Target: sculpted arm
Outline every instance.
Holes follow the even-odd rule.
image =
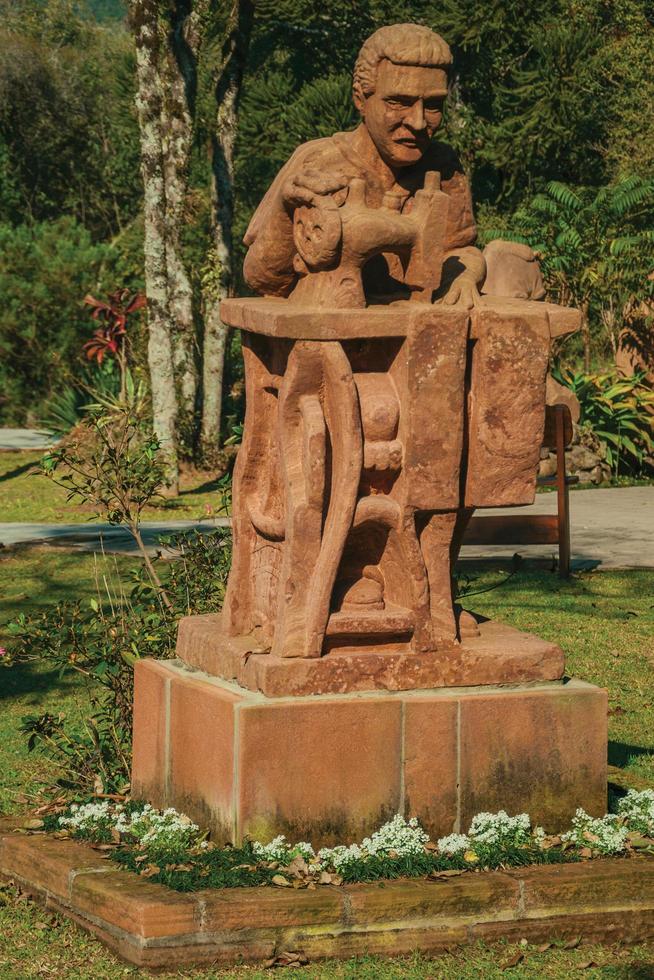
[[[471,309],[480,300],[480,290],[486,274],[486,264],[483,254],[475,245],[477,234],[473,213],[472,198],[469,184],[456,157],[451,164],[450,176],[443,182],[443,189],[450,195],[450,206],[448,216],[448,232],[446,238],[446,249],[444,256],[443,277],[440,302],[449,305],[461,305]]]
[[[296,250],[293,238],[293,213],[296,206],[315,204],[320,197],[339,191],[346,186],[347,179],[340,173],[325,173],[313,168],[310,162],[303,157],[302,151],[307,148],[300,147],[281,170],[252,218],[244,239],[248,249],[244,265],[244,276],[248,284],[259,293],[265,295],[288,296],[297,280],[294,265]]]

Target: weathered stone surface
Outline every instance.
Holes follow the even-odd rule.
[[[137,661],[134,673],[133,744],[132,753],[132,792],[156,805],[165,805],[166,784],[161,780],[164,772],[168,778],[169,767],[167,734],[169,726],[171,674],[165,662],[149,659]]]
[[[189,768],[173,780],[164,766],[155,779],[155,794],[180,810],[188,809],[213,830],[219,840],[241,841],[246,835],[266,841],[281,833],[294,840],[309,839],[315,846],[359,840],[397,812],[418,817],[433,839],[456,830],[466,830],[474,813],[505,808],[512,812],[529,812],[535,820],[554,830],[581,805],[603,814],[606,800],[606,692],[578,681],[506,688],[444,688],[428,691],[377,691],[304,697],[268,697],[186,669],[178,662],[171,662],[172,687],[184,692],[175,698],[175,720],[167,737],[171,742],[187,731],[194,734],[179,750],[165,746],[163,757]]]
[[[401,756],[401,702],[380,697],[369,701],[356,700],[286,701],[282,705],[271,703],[252,704],[239,712],[238,756],[239,780],[237,807],[238,837],[268,840],[282,832],[291,840],[311,840],[327,844],[362,839],[400,810]]]
[[[14,833],[0,838],[0,873],[10,876],[15,874],[28,881],[32,881],[47,892],[65,900],[69,898],[72,881],[77,874],[92,872],[99,875],[107,872],[107,863],[102,854],[88,845],[76,842],[55,839],[49,835],[27,835]]]
[[[239,695],[209,682],[175,675],[171,683],[170,702],[169,777],[177,807],[202,825],[211,823],[215,839],[221,842],[233,841],[235,837],[232,802],[234,793],[234,706],[243,700]]]
[[[419,814],[425,826],[429,826],[433,839],[452,833],[456,829],[458,810],[458,723],[459,705],[456,698],[417,697],[404,701],[404,788],[406,813],[410,816]]]
[[[467,875],[430,881],[418,880],[406,880],[365,884],[355,884],[347,886],[347,892],[352,924],[362,927],[401,919],[414,923],[420,920],[436,922],[440,919],[452,922],[458,916],[470,916],[482,914],[491,907],[496,915],[515,910],[519,896],[519,886],[517,881],[501,873]]]
[[[603,904],[617,907],[636,906],[647,904],[654,906],[654,863],[648,858],[628,858],[628,875],[625,868],[625,858],[602,861],[589,861],[581,874],[577,865],[561,865],[546,869],[542,867],[516,869],[513,873],[515,878],[522,883],[521,887],[525,910],[529,912],[538,909],[574,909],[579,913],[587,911],[594,904],[595,896],[600,896]]]
[[[303,891],[301,901],[294,901],[286,889],[270,887],[266,888],[246,888],[205,890],[195,893],[201,911],[203,932],[214,933],[246,929],[256,930],[285,929],[293,927],[328,927],[340,922],[343,917],[343,890],[332,887],[324,887]]]
[[[528,812],[535,823],[546,823],[549,830],[557,830],[568,824],[578,806],[582,805],[592,815],[602,815],[606,810],[606,785],[607,696],[604,690],[578,682],[574,688],[563,687],[557,692],[532,691],[480,694],[461,698],[460,762],[461,780],[461,822],[466,828],[473,816],[480,811]]]
[[[151,939],[166,937],[186,936],[200,931],[202,922],[199,903],[195,893],[181,894],[165,886],[147,881],[130,872],[114,870],[110,864],[108,873],[100,874],[77,873],[73,877],[69,901],[78,912],[89,917],[109,922],[115,927],[137,937]]]
[[[319,658],[292,660],[258,652],[261,642],[254,638],[232,638],[225,634],[220,615],[186,617],[180,621],[177,648],[178,658],[186,665],[235,682],[243,687],[272,697],[379,690],[405,690],[507,683],[524,683],[561,679],[564,668],[563,652],[556,645],[497,623],[487,622],[480,624],[478,637],[467,638],[461,645],[452,644],[438,654],[406,654],[388,645],[377,645],[371,649],[364,646],[347,653],[339,651]]]

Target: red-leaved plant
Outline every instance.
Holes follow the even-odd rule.
[[[107,301],[100,301],[88,293],[84,298],[84,303],[92,308],[91,317],[102,325],[94,333],[92,339],[84,344],[83,348],[89,360],[95,360],[100,366],[107,355],[115,357],[118,363],[121,377],[121,400],[125,396],[128,344],[127,326],[130,316],[147,305],[144,293],[132,293],[124,287],[109,294]]]

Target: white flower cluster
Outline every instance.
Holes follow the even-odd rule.
[[[464,834],[455,833],[437,840],[438,851],[448,856],[455,856],[464,852],[471,848],[471,842],[469,837]]]
[[[625,849],[625,844],[629,832],[627,827],[621,825],[619,816],[612,814],[608,814],[600,818],[593,818],[580,807],[572,821],[572,829],[561,835],[561,839],[580,847],[588,847],[602,854],[612,854],[619,853]]]
[[[259,858],[266,861],[276,861],[282,863],[289,863],[295,857],[299,855],[308,861],[316,857],[312,844],[305,842],[299,842],[294,845],[289,844],[284,835],[280,835],[267,844],[262,844],[256,840],[252,844],[253,852]]]
[[[122,810],[122,807],[115,807],[109,800],[81,805],[71,804],[68,817],[59,817],[58,822],[61,827],[76,832],[85,833],[96,830],[110,830],[114,825],[114,816],[117,810]]]
[[[469,837],[477,844],[482,844],[488,846],[517,846],[528,843],[531,837],[530,832],[530,818],[528,814],[524,813],[511,817],[503,809],[494,814],[483,812],[478,814],[473,818],[469,831]]]
[[[330,867],[339,872],[349,864],[362,859],[375,856],[385,856],[402,857],[424,853],[424,845],[429,842],[429,836],[419,824],[417,818],[411,818],[407,821],[400,813],[359,844],[354,844],[347,846],[341,845],[334,847],[321,849],[318,854],[321,867],[325,868]]]
[[[191,821],[189,817],[171,808],[161,811],[156,810],[148,803],[143,808],[128,815],[121,811],[114,826],[120,833],[133,839],[143,846],[149,852],[156,850],[176,852],[185,850],[198,843],[199,826]]]
[[[654,835],[654,790],[647,789],[643,791],[629,790],[625,796],[618,803],[617,809],[619,814],[628,824],[630,829],[648,836]]]
[[[76,834],[98,840],[116,830],[127,842],[140,844],[149,855],[164,857],[169,854],[174,856],[195,846],[206,847],[206,842],[200,841],[199,827],[186,816],[171,808],[159,812],[148,803],[137,809],[126,810],[124,805],[103,801],[82,805],[72,804],[69,817],[60,817],[58,821],[60,826]]]
[[[528,843],[532,840],[529,815],[524,813],[511,817],[503,810],[493,814],[484,812],[476,815],[473,819],[467,834],[454,833],[437,841],[439,852],[448,856],[455,856],[470,850],[474,851],[476,846],[495,847],[517,846]],[[542,828],[536,828],[534,835],[536,842],[543,839],[545,835]]]

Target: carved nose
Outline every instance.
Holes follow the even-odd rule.
[[[426,124],[423,101],[419,99],[413,105],[409,114],[405,118],[405,122],[414,130],[418,131],[425,128]]]

